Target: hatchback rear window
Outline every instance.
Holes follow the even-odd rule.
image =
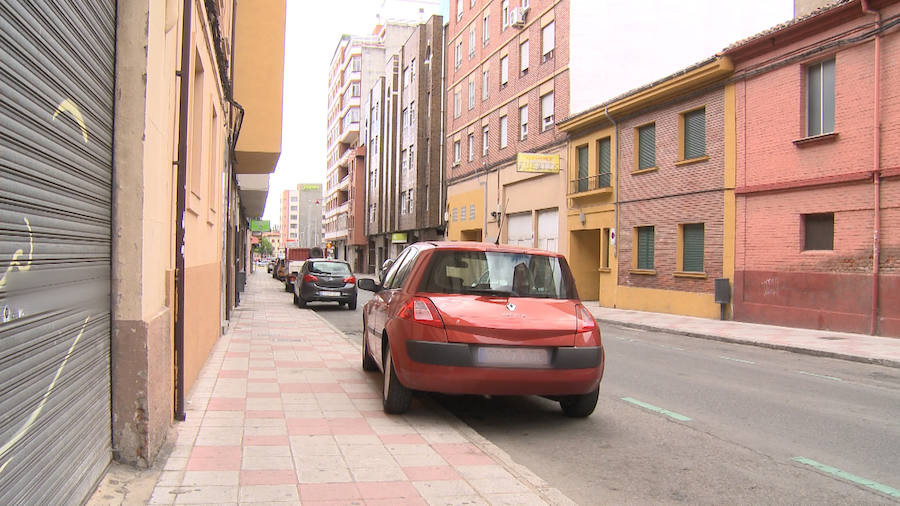
[[[432,256],[429,270],[420,288],[421,291],[433,293],[487,295],[543,298],[568,299],[577,298],[572,279],[566,264],[555,257],[518,253],[446,250],[435,252]]]
[[[346,264],[341,262],[325,261],[315,261],[310,264],[309,272],[314,273],[341,275],[347,275],[351,274],[350,267]]]

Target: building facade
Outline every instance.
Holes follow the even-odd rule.
[[[389,56],[385,68],[385,75],[367,92],[364,107],[366,157],[365,184],[366,204],[365,225],[368,238],[368,271],[373,272],[387,257],[394,257],[409,243],[443,237],[443,224],[441,153],[441,104],[443,33],[443,22],[441,16],[433,16],[427,21],[417,26],[396,54]]]
[[[566,156],[566,136],[555,127],[556,120],[568,116],[569,53],[568,40],[569,4],[567,0],[522,2],[505,0],[479,1],[458,0],[451,3],[451,14],[447,24],[445,52],[445,93],[444,160],[447,188],[445,216],[449,240],[486,240],[566,251],[565,220],[566,179],[560,163]]]
[[[734,318],[743,321],[900,336],[900,179],[900,96],[897,92],[900,75],[900,37],[895,26],[900,5],[892,1],[843,2],[728,48],[723,53],[735,61],[737,145],[736,203],[737,215]]]

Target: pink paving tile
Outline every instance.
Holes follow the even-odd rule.
[[[299,484],[299,491],[301,500],[304,504],[308,501],[330,501],[354,499],[362,499],[356,484],[350,483],[325,483],[323,484]]]
[[[242,470],[240,473],[240,486],[255,485],[292,485],[297,483],[297,476],[295,471],[291,470]]]
[[[248,381],[250,383],[275,383],[277,382],[277,378],[249,378]]]
[[[221,378],[247,378],[248,374],[248,370],[220,370],[218,377]]]
[[[243,435],[243,444],[246,446],[285,446],[290,444],[290,439],[286,436],[256,435]]]
[[[281,393],[307,393],[311,392],[309,384],[305,383],[280,383],[279,388]]]
[[[317,393],[344,393],[344,391],[341,387],[339,383],[309,383],[310,392]]]
[[[381,410],[375,411],[360,411],[360,412],[364,418],[386,418],[389,416]]]
[[[359,377],[355,378],[345,378],[341,379],[341,384],[362,384],[369,383],[370,379],[366,377]]]
[[[298,367],[306,369],[319,368],[324,368],[325,366],[324,362],[320,361],[300,361]]]
[[[374,434],[374,432],[369,424],[363,418],[346,418],[342,419],[332,419],[327,421],[332,434],[337,435],[363,435]]]
[[[381,394],[374,392],[349,392],[347,394],[349,398],[354,399],[374,399],[381,398]]]
[[[409,497],[413,498],[420,497],[420,495],[414,486],[409,481],[395,481],[391,482],[360,482],[356,483],[357,488],[363,499],[405,498]]]
[[[416,466],[412,467],[405,467],[401,469],[411,481],[426,481],[449,480],[457,480],[461,478],[458,472],[451,466]]]
[[[382,435],[380,438],[384,444],[427,444],[423,438],[417,434],[391,434],[389,435]]]
[[[243,411],[245,408],[246,399],[242,398],[214,397],[209,400],[207,407],[207,411]]]
[[[474,445],[470,443],[435,443],[431,446],[436,452],[442,455],[463,454],[482,454],[482,451]]]
[[[427,506],[428,504],[426,500],[420,497],[410,497],[408,498],[373,499],[369,499],[365,501],[365,506]],[[303,504],[308,505],[308,502]]]
[[[332,433],[328,425],[327,420],[315,418],[311,419],[305,418],[295,418],[293,419],[287,419],[287,427],[289,435],[329,435]]]
[[[248,410],[245,414],[245,418],[250,419],[256,418],[257,419],[261,419],[284,418],[284,412],[276,410],[260,410],[252,411]]]
[[[487,465],[495,463],[493,459],[483,454],[483,452],[474,445],[470,443],[436,443],[430,446],[451,465]]]
[[[472,465],[486,465],[497,464],[491,457],[483,454],[479,455],[475,454],[452,454],[450,455],[442,455],[445,461],[452,465],[458,466],[465,465],[467,466]]]
[[[275,365],[276,367],[287,368],[296,368],[301,367],[299,361],[275,361]]]
[[[241,466],[241,455],[242,449],[238,446],[199,446],[193,448],[189,459],[186,466],[186,470],[195,471],[217,471],[240,470]]]
[[[282,393],[278,392],[258,392],[250,391],[246,393],[248,398],[280,398]]]
[[[226,352],[225,357],[226,358],[245,358],[249,357],[249,352]]]

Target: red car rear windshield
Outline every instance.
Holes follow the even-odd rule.
[[[555,257],[518,253],[446,250],[436,252],[432,255],[429,269],[419,289],[424,292],[435,293],[486,295],[564,299],[573,299],[577,298],[572,277],[566,264]]]

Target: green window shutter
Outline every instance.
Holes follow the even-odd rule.
[[[705,108],[694,111],[684,114],[684,159],[688,160],[701,157],[706,155],[705,144]]]
[[[821,72],[822,68],[820,64],[811,65],[807,70],[807,136],[814,136],[822,133],[822,112],[821,108],[822,90],[822,77]]]
[[[579,192],[587,191],[588,187],[588,170],[589,164],[588,145],[578,147],[578,176],[577,187]]]
[[[655,156],[655,124],[651,124],[640,128],[638,131],[638,170],[646,169],[655,167],[656,163]]]
[[[686,224],[682,226],[683,260],[682,270],[686,272],[704,272],[704,224]]]
[[[611,146],[609,137],[601,140],[597,142],[598,152],[598,187],[601,188],[609,187],[611,184],[610,179],[611,157]]]
[[[650,270],[654,269],[654,227],[638,227],[637,232],[638,263],[637,266],[638,269]]]
[[[835,110],[835,62],[834,59],[822,62],[822,133],[829,133],[834,132]]]

